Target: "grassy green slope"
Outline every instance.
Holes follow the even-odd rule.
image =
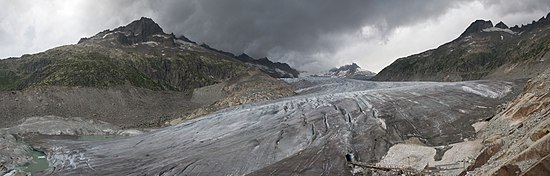
[[[220,58],[216,55],[211,55],[189,51],[185,53],[177,53],[170,57],[165,57],[129,52],[114,48],[109,48],[98,45],[69,45],[56,48],[40,53],[32,55],[25,55],[20,58],[0,60],[0,90],[19,90],[31,87],[42,86],[63,86],[110,87],[121,85],[128,85],[155,90],[173,90],[184,91],[203,86],[212,84],[239,74],[247,68],[244,64],[228,59]]]
[[[535,65],[548,64],[547,62],[540,62],[550,50],[550,26],[543,22],[539,22],[536,27],[520,33],[512,34],[505,32],[479,32],[457,38],[457,39],[434,49],[414,55],[399,59],[384,69],[372,79],[382,81],[409,81],[413,80],[436,81],[455,81],[483,79],[489,75],[493,78],[499,79],[514,78],[527,78],[533,75],[523,74],[521,72],[527,72],[529,68]]]

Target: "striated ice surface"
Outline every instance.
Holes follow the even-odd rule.
[[[501,98],[511,91],[512,87],[511,85],[505,85],[500,89],[495,89],[487,85],[481,84],[469,84],[471,85],[466,85],[462,86],[462,89],[466,92],[467,92],[479,95],[484,97],[497,98]]]
[[[48,171],[54,175],[242,175],[246,174],[257,175],[350,175],[352,170],[346,166],[345,154],[352,153],[357,161],[368,162],[380,161],[392,145],[397,144],[411,137],[417,138],[429,146],[434,146],[460,142],[475,135],[475,129],[470,125],[491,115],[493,108],[504,101],[501,97],[510,92],[512,83],[497,81],[477,81],[446,83],[424,82],[373,82],[333,78],[309,78],[283,79],[297,88],[298,95],[271,101],[249,104],[223,110],[150,133],[113,141],[91,143],[87,142],[53,141],[46,144],[54,169]]]

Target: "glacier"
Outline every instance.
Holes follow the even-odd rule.
[[[46,152],[52,167],[44,174],[59,175],[288,175],[294,174],[305,175],[350,175],[353,169],[346,165],[346,154],[353,154],[354,160],[364,162],[379,162],[388,151],[390,147],[410,138],[416,138],[428,146],[442,146],[465,141],[476,136],[472,124],[490,118],[497,106],[505,102],[507,95],[511,94],[515,83],[503,81],[433,82],[374,82],[339,78],[303,77],[283,79],[296,88],[298,95],[280,99],[243,105],[226,109],[173,126],[129,138],[95,142],[45,139],[39,144]]]

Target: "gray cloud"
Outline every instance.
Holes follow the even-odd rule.
[[[437,0],[415,1],[405,1],[341,0],[336,1],[332,0],[303,1],[289,0],[265,1],[241,0],[200,0],[198,1],[171,1],[156,5],[155,18],[169,31],[179,34],[183,34],[194,40],[207,43],[217,48],[230,51],[235,53],[246,52],[256,57],[275,56],[274,60],[283,60],[297,66],[310,63],[314,63],[320,59],[333,59],[327,58],[311,57],[315,55],[323,55],[334,52],[347,43],[344,39],[346,35],[359,34],[363,26],[370,26],[377,29],[379,37],[386,35],[399,26],[408,25],[431,19],[440,15],[450,8],[464,1],[441,1]],[[289,56],[285,60],[283,56]]]
[[[488,8],[494,10],[497,15],[503,20],[510,25],[518,25],[530,23],[535,20],[537,20],[543,16],[546,16],[550,11],[550,1],[546,0],[524,0],[520,1],[506,0],[483,0],[484,5]]]
[[[372,48],[382,49],[387,52],[399,52],[402,48],[385,49],[383,45],[392,36],[399,36],[399,29],[426,23],[431,21],[438,25],[441,17],[454,9],[462,9],[466,15],[469,9],[463,9],[464,4],[479,3],[501,16],[505,16],[513,22],[522,22],[536,14],[546,14],[550,8],[547,0],[528,0],[524,1],[506,0],[461,0],[451,1],[429,0],[308,0],[191,0],[93,0],[76,0],[68,1],[60,0],[40,1],[20,0],[16,1],[0,0],[3,9],[0,14],[0,57],[13,56],[40,51],[60,45],[74,43],[81,37],[90,36],[100,31],[126,24],[142,16],[152,17],[156,21],[168,32],[186,36],[200,43],[206,43],[216,48],[236,53],[245,52],[255,57],[269,57],[273,60],[287,62],[300,69],[315,70],[328,68],[339,64],[338,60],[372,62],[385,63],[394,58],[395,53],[387,54],[393,58],[385,58],[383,53],[374,54],[378,58],[363,58],[363,54],[352,55],[353,58],[336,58],[335,53],[356,46],[371,46],[364,43],[383,43],[379,46],[356,49],[356,53],[380,52]],[[445,39],[455,37],[461,32],[445,35]],[[427,43],[441,39],[420,40],[415,42]]]
[[[483,0],[483,3],[490,7],[496,7],[497,11],[500,15],[520,14],[532,12],[539,12],[548,13],[548,9],[550,9],[550,1],[546,0],[524,0],[520,1],[508,0]]]

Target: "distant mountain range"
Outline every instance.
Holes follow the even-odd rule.
[[[313,76],[332,77],[347,78],[363,80],[368,80],[372,78],[372,77],[376,75],[376,73],[366,70],[363,69],[355,63],[350,64],[339,67],[330,69],[329,71],[313,75]]]
[[[258,59],[253,58],[247,54],[243,53],[237,56],[231,53],[219,50],[212,48],[208,45],[204,44],[199,45],[216,52],[222,53],[230,57],[233,57],[247,64],[258,68],[262,71],[273,77],[278,78],[297,78],[299,74],[297,70],[289,66],[288,64],[279,62],[274,62],[270,61],[267,57]]]
[[[550,17],[550,13],[549,15],[527,25],[509,27],[501,21],[493,26],[492,21],[478,20],[474,22],[456,39],[437,48],[403,58],[398,59],[375,76],[372,80],[387,81],[411,81],[415,80],[432,81],[454,81],[484,79],[514,79],[529,78],[535,76],[550,67]]]

